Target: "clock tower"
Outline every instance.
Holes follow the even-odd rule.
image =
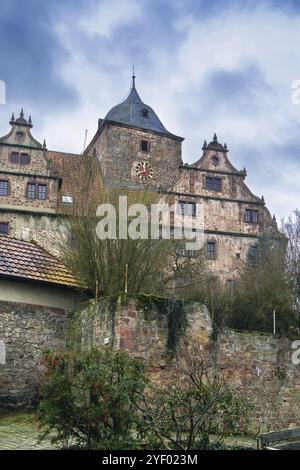
[[[158,188],[169,189],[179,180],[179,168],[182,164],[181,149],[181,144],[184,139],[167,131],[153,109],[142,101],[135,86],[135,76],[133,75],[131,89],[126,99],[111,109],[103,119],[99,119],[97,132],[85,151],[85,155],[91,155],[97,158],[100,163],[104,184],[109,187],[130,188],[140,188],[145,186],[154,190]]]

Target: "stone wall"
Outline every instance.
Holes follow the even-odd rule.
[[[208,354],[218,370],[229,380],[247,390],[249,397],[255,404],[254,414],[256,430],[261,429],[277,428],[291,424],[300,425],[300,366],[293,365],[291,356],[294,351],[291,340],[279,338],[269,334],[262,334],[255,332],[243,332],[228,330],[218,335],[216,339],[212,339],[212,323],[207,308],[198,304],[190,304],[183,309],[187,324],[184,332],[199,344],[204,354]],[[170,310],[163,304],[144,299],[120,299],[97,303],[90,301],[75,315],[77,338],[85,349],[95,345],[125,350],[135,357],[146,361],[153,381],[166,382],[171,378],[174,362],[178,359],[169,348],[170,321],[175,321]]]
[[[149,131],[129,128],[121,125],[108,125],[101,133],[93,145],[88,147],[87,150],[90,154],[95,154],[100,157],[101,169],[106,183],[122,187],[136,184],[140,185],[141,181],[135,174],[136,162],[148,162],[151,166],[153,170],[153,177],[151,181],[151,186],[168,188],[175,184],[179,177],[179,167],[182,163],[181,154],[181,141],[177,139]],[[145,152],[141,151],[141,141],[146,139],[149,143],[149,151]],[[149,187],[149,181],[145,186]]]
[[[65,310],[18,303],[0,301],[0,340],[2,347],[2,361],[0,361],[0,408],[11,408],[29,406],[35,403],[39,392],[38,387],[40,375],[42,371],[41,358],[42,351],[48,348],[60,350],[65,348],[65,340],[67,336],[68,320],[68,315]]]

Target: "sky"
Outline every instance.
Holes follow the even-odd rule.
[[[51,0],[1,0],[0,13],[0,79],[6,83],[6,104],[0,104],[0,134],[5,134],[10,128],[8,122],[12,113],[18,115],[22,106],[26,117],[31,114],[34,126],[32,133],[41,142],[45,137],[48,149],[79,153],[83,150],[85,129],[90,140],[96,131],[98,118],[103,118],[111,107],[123,100],[130,90],[133,63],[135,65],[136,85],[142,100],[153,108],[169,131],[186,138],[183,144],[183,161],[190,163],[195,162],[202,154],[201,148],[205,139],[209,142],[216,131],[219,141],[228,145],[230,159],[237,169],[246,168],[248,174],[246,182],[255,195],[264,196],[268,207],[280,222],[300,206],[300,104],[292,102],[292,84],[300,78],[300,0]]]

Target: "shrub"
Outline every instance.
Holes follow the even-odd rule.
[[[53,441],[61,443],[64,447],[116,449],[129,449],[138,447],[138,438],[134,436],[134,430],[138,430],[140,418],[135,405],[142,394],[147,381],[145,376],[143,364],[139,361],[129,358],[126,354],[121,352],[113,353],[108,350],[95,350],[86,353],[74,354],[70,353],[60,354],[48,352],[44,354],[44,364],[46,368],[42,388],[42,399],[39,406],[38,416],[45,435],[54,431]]]

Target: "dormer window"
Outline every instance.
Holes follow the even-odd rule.
[[[149,141],[145,140],[142,140],[140,144],[141,151],[145,152],[149,152],[150,148],[150,144]]]
[[[149,111],[147,109],[143,109],[141,110],[141,114],[144,118],[148,118],[149,116]]]
[[[210,177],[206,177],[205,184],[205,188],[208,190],[219,192],[221,191],[221,178]]]
[[[250,223],[257,224],[258,222],[258,211],[256,210],[246,209],[245,214],[245,221],[246,223]]]
[[[30,155],[26,153],[12,152],[10,156],[10,159],[11,163],[25,165],[30,163]]]
[[[30,162],[30,158],[28,154],[26,153],[21,153],[20,156],[20,164],[29,164]]]
[[[17,131],[16,134],[16,139],[18,142],[22,142],[24,140],[25,134],[23,131]]]
[[[11,155],[11,159],[10,157],[11,163],[17,163],[15,164],[19,163],[19,153],[17,152],[12,152]]]

